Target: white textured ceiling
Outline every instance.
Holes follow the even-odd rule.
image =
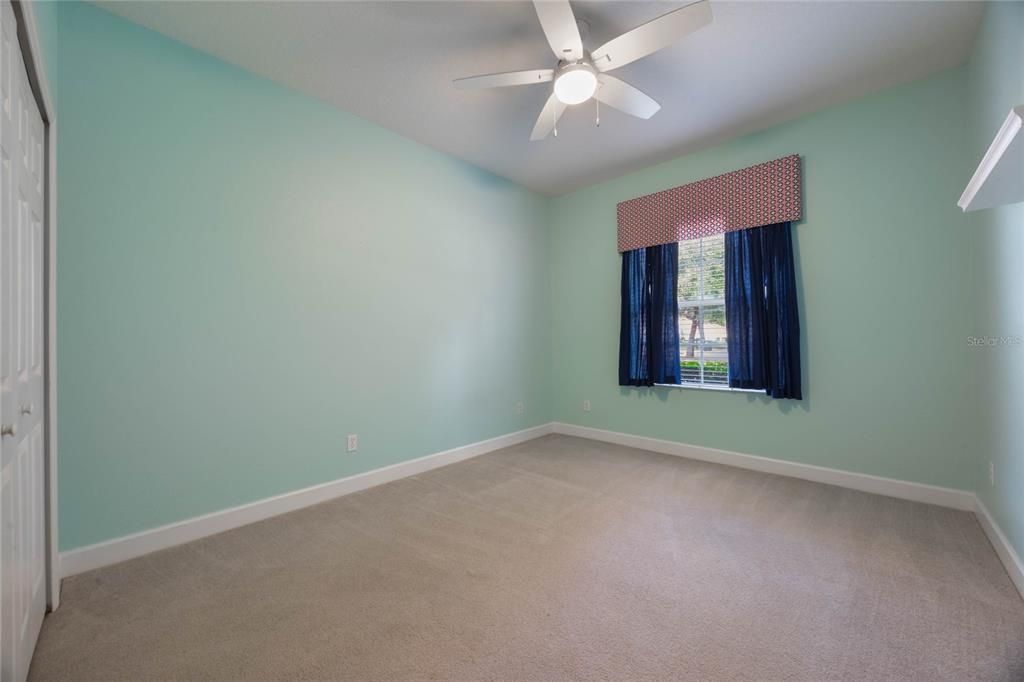
[[[550,91],[550,84],[477,91],[454,90],[451,79],[478,74],[555,65],[530,2],[192,2],[148,0],[98,3],[114,13],[545,194],[559,194],[850,99],[963,63],[969,51],[984,7],[981,2],[712,2],[714,22],[676,45],[613,72],[661,102],[662,110],[646,122],[602,106],[600,128],[595,128],[593,102],[571,108],[559,123],[559,137],[530,143],[530,130]],[[673,2],[572,2],[576,15],[590,25],[587,49],[690,1]]]

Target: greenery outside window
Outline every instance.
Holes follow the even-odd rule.
[[[728,356],[725,308],[725,254],[724,233],[680,242],[678,288],[681,381],[684,385],[713,388],[728,388]]]

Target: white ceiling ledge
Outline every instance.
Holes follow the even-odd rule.
[[[997,134],[959,200],[958,205],[965,212],[990,208],[1024,201],[1024,135],[1021,131],[1024,120],[1024,104],[1013,108]]]

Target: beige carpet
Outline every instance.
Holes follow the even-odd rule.
[[[1024,605],[972,514],[561,436],[548,437],[65,581],[61,610],[46,619],[30,676],[35,680],[276,679],[496,679],[890,680],[1024,680]]]

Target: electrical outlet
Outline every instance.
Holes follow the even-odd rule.
[[[995,477],[994,467],[994,463],[990,461],[989,464],[989,472],[990,486],[994,487]]]
[[[589,400],[584,400],[583,403],[583,411],[586,412],[590,412],[591,410],[591,401]]]
[[[347,437],[347,452],[355,452],[358,447],[358,438],[357,434],[349,434]]]
[[[516,405],[516,413],[520,415],[524,413],[524,404],[522,401],[518,401]]]

